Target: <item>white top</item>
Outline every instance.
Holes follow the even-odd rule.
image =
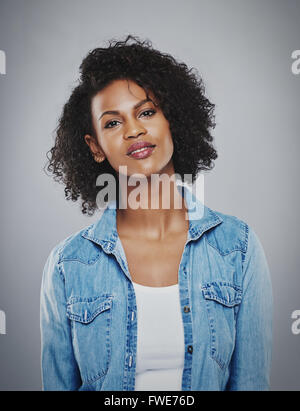
[[[149,287],[133,283],[135,291],[137,304],[137,349],[136,372],[136,378],[135,391],[147,391],[151,390],[156,391],[180,391],[182,382],[182,374],[184,363],[184,334],[179,295],[179,288],[178,284],[165,287]]]

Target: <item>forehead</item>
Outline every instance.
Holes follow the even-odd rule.
[[[93,110],[101,111],[110,110],[120,110],[132,107],[138,102],[146,98],[146,94],[145,90],[134,82],[130,80],[123,79],[121,80],[116,80],[111,83],[103,89],[96,94],[93,98],[92,102],[92,106]],[[149,96],[152,97],[150,92]]]

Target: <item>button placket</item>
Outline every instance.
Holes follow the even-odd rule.
[[[190,345],[187,347],[187,351],[191,354],[193,353],[193,347],[194,346]]]
[[[179,272],[179,284],[180,296],[181,308],[184,331],[185,350],[184,359],[184,367],[182,375],[182,390],[185,391],[191,390],[192,363],[192,357],[190,354],[190,345],[193,341],[192,324],[192,320],[190,304],[190,296],[189,283],[190,281],[187,263],[189,258],[189,239],[185,246],[185,247]]]

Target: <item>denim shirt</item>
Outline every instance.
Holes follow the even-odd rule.
[[[182,390],[268,390],[271,361],[272,329],[272,292],[269,269],[262,246],[256,234],[246,223],[235,217],[214,211],[201,203],[190,190],[184,187],[183,193],[188,211],[189,229],[178,272],[179,293],[184,333],[185,352],[182,379]],[[62,241],[51,251],[44,268],[41,291],[42,382],[44,390],[102,390],[133,391],[135,387],[135,376],[137,349],[137,308],[135,294],[123,247],[117,232],[116,217],[116,202],[111,200],[98,221]]]

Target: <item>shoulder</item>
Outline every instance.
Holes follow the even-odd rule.
[[[101,247],[99,247],[94,243],[86,239],[84,236],[89,230],[93,228],[96,223],[94,223],[74,233],[62,240],[53,247],[48,258],[51,258],[55,263],[59,264],[65,261],[76,261],[80,262],[84,264],[90,264],[96,261],[99,257],[102,251]]]
[[[217,211],[210,208],[206,207],[209,213],[215,216],[216,220],[221,222],[215,226],[211,229],[206,232],[205,235],[207,241],[210,245],[218,250],[220,254],[225,255],[235,251],[241,251],[242,253],[246,253],[248,248],[249,238],[250,233],[252,230],[246,222],[239,218],[235,216]]]
[[[225,255],[235,251],[240,251],[243,256],[243,260],[248,259],[256,255],[264,255],[263,247],[258,235],[251,225],[238,217],[208,208],[209,212],[215,215],[221,222],[210,230],[205,233],[206,239],[210,245],[218,250],[220,254]]]
[[[239,271],[242,274],[244,290],[248,287],[249,282],[251,281],[258,286],[265,287],[270,287],[270,273],[267,258],[262,244],[255,230],[244,221],[238,217],[226,214],[210,209],[210,211],[220,223],[205,233],[206,242],[218,252],[224,259],[232,264],[238,263]],[[238,259],[235,258],[234,253],[240,254]]]

